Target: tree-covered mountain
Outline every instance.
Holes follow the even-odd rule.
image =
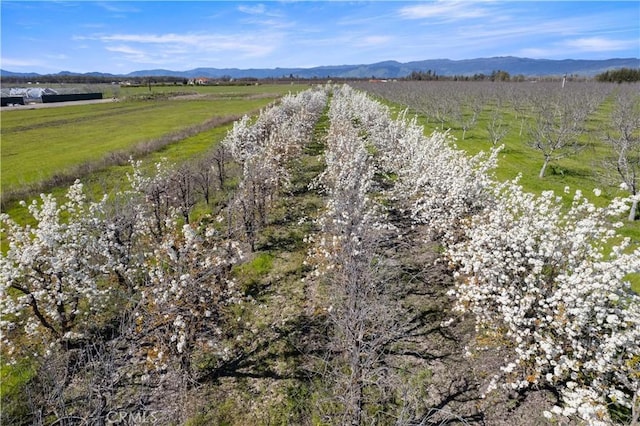
[[[443,76],[472,76],[476,74],[490,74],[494,71],[501,70],[513,75],[535,76],[574,75],[589,77],[610,70],[622,68],[640,68],[640,58],[618,58],[603,60],[576,60],[572,59],[558,60],[522,58],[508,56],[504,57],[481,58],[460,60],[440,59],[433,59],[403,63],[395,61],[387,61],[370,64],[321,66],[309,68],[280,68],[258,69],[218,68],[199,68],[183,71],[176,71],[163,69],[141,70],[122,75],[94,72],[79,75],[109,77],[154,77],[167,76],[185,78],[220,78],[224,77],[235,78],[279,78],[292,76],[298,78],[403,78],[414,72],[430,72]],[[18,73],[0,70],[0,77],[24,77],[35,78],[41,75],[36,73]],[[58,74],[70,75],[75,74],[65,71]]]

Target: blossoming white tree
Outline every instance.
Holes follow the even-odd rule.
[[[640,297],[631,291],[625,278],[628,274],[640,271],[640,250],[629,251],[629,240],[616,243],[616,233],[610,222],[629,207],[620,199],[605,208],[595,208],[577,190],[570,210],[563,211],[561,198],[548,191],[538,197],[524,192],[516,183],[510,182],[496,187],[494,205],[471,219],[465,229],[465,240],[448,246],[447,254],[458,270],[458,283],[452,291],[459,311],[470,311],[475,315],[479,330],[504,330],[513,345],[514,357],[493,380],[490,389],[502,382],[510,388],[519,389],[547,385],[559,390],[563,406],[552,411],[559,414],[576,415],[591,424],[607,424],[609,417],[607,406],[611,402],[631,409],[638,402],[640,339]]]
[[[253,124],[247,115],[235,123],[233,129],[228,132],[223,144],[242,168],[242,177],[237,194],[233,203],[244,228],[246,238],[254,251],[257,231],[266,225],[268,208],[278,193],[288,187],[290,178],[288,168],[289,164],[301,150],[303,145],[310,140],[314,126],[326,103],[326,92],[319,90],[309,90],[299,94],[285,96],[280,103],[265,109]]]
[[[496,183],[491,176],[499,150],[469,158],[456,148],[452,137],[446,132],[424,136],[424,129],[403,113],[394,121],[388,108],[345,86],[335,89],[328,114],[331,124],[326,137],[325,170],[311,186],[326,196],[327,204],[316,219],[318,233],[307,238],[317,278],[328,283],[331,305],[326,309],[331,337],[328,359],[333,374],[324,377],[333,394],[330,410],[339,424],[361,424],[372,419],[366,409],[375,407],[392,371],[387,357],[390,342],[402,333],[401,304],[395,304],[386,285],[392,256],[398,229],[389,224],[389,211],[399,221],[427,227],[458,279],[451,293],[457,310],[475,315],[478,333],[495,334],[510,345],[511,354],[487,389],[500,386],[523,392],[536,387],[553,387],[560,401],[544,415],[567,415],[595,425],[610,422],[609,405],[629,408],[636,421],[640,413],[640,299],[629,290],[628,274],[640,272],[640,251],[616,234],[612,220],[628,209],[628,200],[616,200],[604,209],[593,206],[578,190],[569,209],[550,191],[537,196],[524,192],[517,182]],[[16,350],[13,338],[23,332],[35,342],[73,344],[109,306],[117,284],[125,288],[135,320],[127,338],[132,340],[128,353],[143,353],[149,368],[156,372],[175,366],[193,379],[193,359],[200,350],[223,353],[228,306],[244,301],[228,272],[243,256],[232,221],[224,225],[190,220],[189,213],[194,201],[191,183],[177,179],[168,164],[160,162],[148,176],[136,162],[130,178],[132,187],[116,215],[108,215],[106,200],[89,203],[79,183],[72,185],[63,204],[48,194],[28,207],[37,225],[20,226],[5,215],[0,216],[9,249],[0,256],[3,355]],[[237,196],[230,206],[241,219],[244,235],[253,249],[257,232],[266,222],[271,202],[288,188],[292,163],[312,136],[314,124],[327,103],[327,91],[307,91],[265,109],[255,122],[245,116],[228,134],[223,146],[243,169]],[[217,168],[222,174],[222,155]]]
[[[77,182],[68,189],[65,202],[60,204],[53,195],[41,195],[41,204],[35,201],[27,207],[36,224],[21,226],[4,214],[0,215],[3,233],[6,237],[9,248],[0,258],[0,306],[2,314],[3,349],[11,353],[16,349],[10,337],[14,329],[19,329],[36,342],[41,342],[46,345],[57,342],[67,343],[82,336],[94,320],[92,316],[104,309],[109,297],[110,289],[106,282],[113,265],[109,255],[108,241],[104,236],[104,199],[99,202],[88,202],[82,184]]]
[[[192,374],[191,363],[194,352],[198,349],[219,350],[226,307],[242,300],[242,295],[229,277],[230,268],[243,258],[238,243],[225,238],[211,226],[198,227],[186,223],[182,228],[166,234],[147,261],[147,281],[140,287],[141,299],[134,312],[136,320],[136,332],[142,340],[148,343],[147,360],[154,369],[166,368],[171,356],[180,360],[181,368],[186,375]]]
[[[397,140],[397,147],[388,160],[393,163],[388,167],[397,174],[397,180],[390,192],[390,197],[416,221],[427,225],[431,230],[435,238],[455,238],[459,221],[485,207],[487,197],[487,189],[491,182],[489,172],[495,167],[500,147],[495,149],[488,155],[481,153],[471,158],[455,148],[454,139],[447,133],[434,132],[430,137],[425,137],[421,126],[412,121],[407,126],[402,137]]]
[[[326,208],[316,221],[320,229],[318,234],[308,238],[311,243],[310,260],[316,268],[316,274],[326,280],[331,289],[329,317],[332,356],[328,363],[331,368],[323,378],[329,385],[336,405],[326,414],[340,424],[360,425],[367,421],[367,406],[376,405],[375,398],[366,391],[382,385],[383,368],[381,358],[386,342],[395,336],[395,330],[389,327],[393,314],[384,309],[384,289],[381,285],[379,272],[374,265],[381,265],[383,260],[377,251],[385,224],[382,206],[375,201],[373,180],[376,169],[368,148],[379,135],[380,111],[377,104],[344,86],[335,91],[329,110],[330,126],[326,141],[325,170],[312,185],[327,196]]]

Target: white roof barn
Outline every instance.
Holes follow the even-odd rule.
[[[42,98],[42,95],[54,95],[59,93],[53,89],[47,88],[10,88],[8,95],[11,96],[23,96],[27,100],[38,100]],[[4,90],[3,93],[4,96]]]

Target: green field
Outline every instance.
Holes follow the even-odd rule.
[[[510,180],[520,176],[520,182],[526,190],[536,193],[552,189],[556,194],[564,196],[565,201],[568,206],[576,190],[580,190],[594,205],[603,206],[615,197],[623,197],[629,195],[617,187],[610,186],[602,180],[601,175],[604,171],[602,167],[602,161],[609,152],[606,146],[598,140],[599,134],[604,127],[605,115],[604,110],[610,106],[606,104],[589,121],[587,131],[582,137],[588,147],[576,155],[551,163],[544,178],[539,178],[538,174],[543,162],[543,157],[540,152],[527,145],[525,133],[520,137],[514,116],[506,120],[511,126],[510,131],[501,143],[504,147],[500,154],[495,176],[500,180]],[[481,151],[489,151],[492,147],[485,128],[487,120],[486,116],[481,116],[477,127],[467,133],[466,138],[462,141],[460,129],[451,129],[456,138],[458,147],[471,154]],[[619,230],[624,236],[628,236],[640,243],[640,221],[630,222],[625,220],[625,226]],[[598,197],[593,194],[596,188],[602,190],[602,195]],[[564,188],[569,186],[570,192],[565,195]]]
[[[216,118],[223,119],[254,112],[284,94],[307,88],[300,85],[263,85],[242,87],[231,86],[193,87],[153,87],[151,93],[146,87],[124,88],[120,91],[120,102],[88,105],[72,105],[56,108],[37,109],[3,110],[1,116],[2,151],[1,156],[2,171],[1,180],[2,194],[26,191],[60,174],[77,173],[78,167],[89,162],[97,162],[114,152],[129,152],[139,145],[152,143],[168,135],[180,135],[191,136],[194,132],[188,130]]]

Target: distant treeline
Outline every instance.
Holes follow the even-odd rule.
[[[618,83],[627,82],[636,82],[640,81],[640,68],[633,69],[629,68],[623,68],[616,70],[609,70],[595,76],[597,81],[606,82],[614,82]]]
[[[537,81],[558,81],[564,77],[559,76],[526,76],[523,74],[511,75],[509,72],[501,70],[495,70],[488,74],[482,73],[476,73],[472,75],[439,75],[436,71],[429,70],[425,71],[415,71],[401,80],[414,81],[504,81],[521,82],[534,80]],[[575,74],[564,76],[571,81],[583,81],[589,78]]]
[[[563,77],[556,76],[534,77],[521,74],[511,76],[508,72],[500,70],[494,70],[490,74],[478,73],[471,75],[463,75],[445,76],[437,74],[436,71],[429,70],[425,71],[415,71],[401,80],[420,81],[437,81],[441,80],[446,81],[510,81],[519,82],[534,79],[539,81],[554,80],[558,80]],[[640,69],[621,68],[617,70],[612,70],[599,74],[594,77],[595,81],[608,82],[615,82],[619,83],[626,82],[635,82],[640,81]],[[571,81],[588,80],[589,78],[574,74],[564,76]]]
[[[460,75],[446,76],[438,75],[436,71],[428,70],[426,72],[422,71],[414,71],[402,80],[421,81],[436,81],[440,80],[449,81],[526,81],[527,77],[521,74],[512,77],[508,72],[500,70],[493,70],[490,74],[478,73],[471,75]]]

